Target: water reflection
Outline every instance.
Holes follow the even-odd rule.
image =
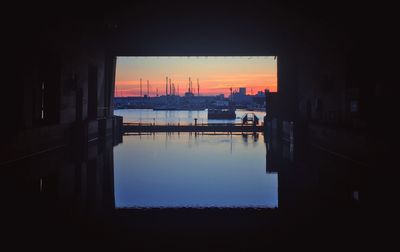
[[[273,146],[274,135],[266,142],[263,135],[208,135],[183,133],[155,134],[124,136],[124,142],[113,148],[110,141],[81,146],[76,145],[19,161],[2,168],[9,175],[5,181],[8,195],[4,202],[8,204],[6,230],[13,230],[18,240],[29,238],[40,241],[45,237],[56,244],[78,244],[88,240],[88,236],[97,241],[109,241],[111,245],[146,248],[150,244],[163,239],[168,242],[178,238],[180,244],[182,236],[187,244],[197,244],[199,236],[204,242],[213,231],[216,243],[220,242],[222,237],[227,244],[250,237],[267,250],[275,236],[280,241],[308,241],[309,237],[334,237],[335,241],[345,232],[351,237],[358,232],[364,240],[363,230],[370,233],[368,229],[357,224],[358,207],[364,205],[366,195],[358,176],[365,168],[359,169],[350,163],[325,154],[310,147],[304,148],[311,151],[300,162],[285,155],[283,150],[286,140]],[[262,211],[252,208],[209,208],[127,209],[117,208],[130,206],[155,207],[220,206],[224,207],[255,206],[263,207]],[[80,239],[73,241],[72,234],[79,234]],[[279,206],[271,210],[266,208]]]
[[[265,173],[266,161],[265,157],[266,149],[264,142],[257,140],[265,136],[257,134],[253,135],[241,134],[232,135],[220,134],[169,133],[159,133],[147,135],[134,135],[124,136],[123,143],[114,148],[115,162],[115,202],[117,208],[132,207],[278,207],[278,195],[277,174]]]

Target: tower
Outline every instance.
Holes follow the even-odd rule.
[[[172,94],[172,90],[171,79],[169,79],[169,94],[171,95]]]
[[[149,80],[147,80],[147,96],[149,97],[150,96],[149,91]]]
[[[199,80],[197,77],[197,90],[198,92],[197,93],[199,97],[199,88],[200,88],[199,84]]]
[[[142,78],[140,78],[140,97],[142,97]]]
[[[168,94],[168,77],[166,77],[166,97]]]

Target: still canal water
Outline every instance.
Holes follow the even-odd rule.
[[[262,123],[266,113],[258,111],[236,110],[236,119],[230,120],[218,120],[214,119],[208,120],[207,117],[207,110],[194,111],[174,110],[157,110],[155,111],[151,109],[122,109],[120,110],[115,110],[114,114],[119,116],[123,116],[125,122],[134,122],[151,123],[155,123],[160,125],[165,124],[182,124],[180,125],[194,124],[194,119],[197,118],[199,123],[240,123],[243,116],[247,113],[255,113]]]
[[[184,207],[252,207],[265,208],[278,206],[278,188],[277,173],[266,173],[266,147],[263,134],[252,135],[213,135],[182,133],[158,133],[145,135],[125,135],[122,143],[114,148],[115,204],[117,208]],[[177,118],[184,119],[189,122],[189,111],[179,111],[172,120]],[[131,110],[132,112],[128,118],[137,118],[142,111]],[[121,113],[117,110],[115,114],[129,115],[126,110]],[[167,113],[172,114],[171,111],[157,111]],[[198,111],[192,112],[197,115]]]

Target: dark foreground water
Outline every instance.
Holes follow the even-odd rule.
[[[263,135],[198,135],[187,133],[174,134],[158,133],[147,135],[131,135],[123,137],[123,143],[114,148],[115,202],[116,208],[131,207],[135,208],[148,207],[257,207],[262,208],[278,206],[278,196],[277,173],[266,173],[266,148]]]
[[[384,224],[394,222],[379,202],[391,203],[391,201],[379,201],[380,197],[385,197],[376,185],[376,180],[380,170],[363,166],[326,151],[314,145],[304,144],[295,148],[285,140],[280,143],[273,133],[265,135],[268,140],[268,155],[265,150],[264,136],[242,136],[178,134],[133,135],[125,136],[121,144],[119,136],[110,137],[85,145],[80,142],[3,165],[5,195],[3,199],[6,218],[2,225],[7,232],[4,240],[9,241],[11,246],[27,245],[52,251],[61,244],[70,250],[81,248],[139,250],[152,250],[159,251],[172,246],[181,250],[224,251],[238,249],[248,251],[269,250],[287,245],[325,248],[327,244],[356,248],[371,241],[386,250],[382,245],[387,241]],[[365,176],[374,176],[367,179],[373,184],[365,185]],[[289,153],[297,150],[302,151],[294,155]],[[189,208],[202,206],[208,208]]]

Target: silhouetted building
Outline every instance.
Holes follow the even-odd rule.
[[[242,87],[240,87],[239,90],[239,95],[242,96],[246,96],[246,88]]]

